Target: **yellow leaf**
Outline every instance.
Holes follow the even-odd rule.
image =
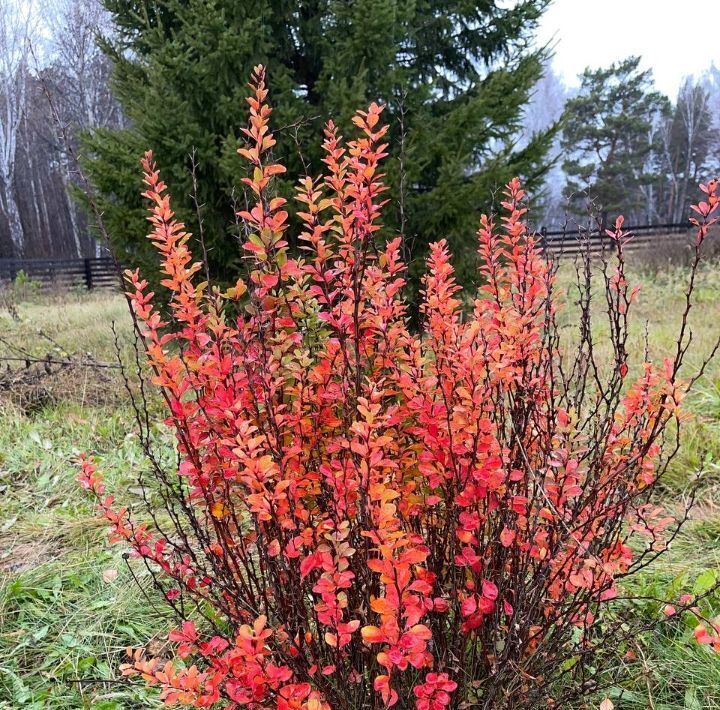
[[[238,279],[238,280],[235,286],[228,289],[227,290],[224,295],[227,298],[235,300],[239,299],[247,291],[247,287],[242,279]]]
[[[213,517],[220,518],[224,518],[229,514],[229,510],[223,501],[217,501],[212,504],[211,509],[211,513]]]

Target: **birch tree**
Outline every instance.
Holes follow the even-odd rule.
[[[58,98],[67,117],[79,128],[95,128],[116,127],[121,121],[119,105],[112,97],[109,86],[111,64],[100,48],[98,40],[102,36],[108,36],[112,31],[109,15],[97,0],[57,0],[52,21],[52,63],[62,75],[63,85],[58,88]]]
[[[74,135],[83,130],[101,128],[115,128],[121,125],[121,115],[119,106],[112,96],[109,86],[111,64],[99,47],[98,38],[111,32],[111,25],[108,14],[97,0],[57,0],[51,20],[52,40],[51,46],[53,85],[53,93],[62,121],[73,129],[69,132]],[[82,256],[84,250],[81,235],[83,221],[72,195],[72,188],[74,181],[74,165],[64,141],[58,136],[57,149],[66,185],[66,196],[77,256]]]
[[[2,199],[2,210],[8,226],[13,252],[18,256],[22,256],[24,248],[24,233],[15,188],[15,174],[18,136],[26,105],[28,72],[28,64],[31,23],[31,9],[26,3],[18,3],[12,2],[0,2],[0,188]]]
[[[660,127],[661,172],[665,183],[659,196],[659,209],[667,221],[680,222],[684,220],[693,197],[692,191],[703,176],[719,168],[718,151],[720,147],[720,131],[714,122],[711,107],[711,97],[707,89],[700,83],[688,78],[680,89],[675,107]]]

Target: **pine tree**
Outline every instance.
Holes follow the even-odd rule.
[[[533,47],[533,32],[548,0],[523,0],[510,6],[500,0],[245,0],[102,0],[116,23],[117,39],[104,43],[115,68],[114,88],[132,127],[121,131],[97,130],[86,138],[87,168],[101,195],[103,212],[121,258],[130,263],[143,262],[148,249],[140,200],[137,159],[146,148],[152,148],[175,195],[180,197],[178,212],[198,236],[198,218],[194,208],[189,156],[194,148],[203,238],[214,277],[228,279],[240,267],[232,203],[243,206],[244,196],[239,180],[245,169],[235,151],[242,142],[247,77],[253,65],[262,62],[270,68],[277,159],[288,165],[288,174],[319,173],[320,155],[316,148],[324,117],[330,116],[347,133],[354,110],[373,99],[385,103],[390,126],[388,229],[402,229],[412,263],[419,263],[429,240],[447,236],[459,256],[461,277],[474,272],[476,216],[492,206],[494,191],[514,175],[521,175],[530,189],[541,181],[547,166],[545,158],[556,126],[517,146],[524,105],[542,72],[545,50]],[[293,186],[286,182],[279,188],[289,197]]]
[[[562,153],[570,157],[562,163],[568,178],[564,193],[569,200],[571,209],[583,214],[590,200],[600,212],[603,223],[607,223],[609,215],[623,213],[631,221],[647,219],[646,215],[640,213],[645,201],[643,187],[656,179],[652,165],[654,154],[653,128],[668,110],[669,103],[666,97],[654,90],[651,72],[639,69],[640,57],[630,57],[605,69],[593,70],[587,68],[581,76],[581,85],[578,95],[567,102],[562,140]]]

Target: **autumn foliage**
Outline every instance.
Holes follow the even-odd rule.
[[[386,128],[378,104],[356,114],[357,138],[345,143],[331,122],[324,132],[326,175],[298,181],[301,259],[290,256],[285,199],[273,195],[273,177],[285,171],[273,158],[264,70],[258,66],[253,77],[247,145],[239,151],[251,165],[248,208],[237,215],[246,228],[247,278],[224,292],[204,281],[150,152],[143,160],[153,242],[160,256],[170,303],[163,310],[138,272],[128,272],[129,296],[156,385],[168,406],[167,424],[176,432],[180,466],[173,472],[152,461],[162,505],[143,522],[107,494],[92,459],[84,459],[80,481],[95,493],[113,536],[145,563],[179,623],[170,635],[178,657],[167,663],[138,650],[124,670],[160,687],[163,699],[183,705],[317,710],[396,707],[424,709],[558,707],[593,688],[593,659],[630,634],[618,600],[618,580],[645,565],[664,550],[675,523],[651,498],[668,458],[665,442],[688,384],[677,378],[687,347],[686,312],[676,351],[662,363],[633,365],[626,350],[628,314],[637,295],[624,276],[622,219],[611,233],[613,259],[601,262],[614,360],[607,372],[595,363],[590,316],[590,271],[578,270],[582,316],[578,345],[568,356],[560,348],[554,268],[527,231],[524,193],[517,179],[506,186],[500,218],[483,216],[477,236],[483,286],[474,301],[462,303],[445,241],[432,245],[423,284],[420,333],[408,328],[400,237],[380,239]],[[696,220],[698,252],[718,208],[717,183],[709,183]],[[704,624],[700,641],[718,645],[718,628]]]

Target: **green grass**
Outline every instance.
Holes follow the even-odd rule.
[[[159,706],[153,690],[119,676],[125,647],[153,644],[160,654],[170,621],[154,612],[135,583],[119,550],[108,547],[91,505],[75,481],[75,458],[81,450],[93,451],[102,459],[109,486],[124,502],[139,503],[136,474],[145,464],[135,430],[132,412],[116,371],[99,386],[92,386],[92,372],[81,372],[62,384],[54,399],[41,409],[25,412],[10,399],[0,400],[0,708],[149,708]],[[633,582],[632,591],[654,597],[690,590],[700,574],[720,568],[720,361],[714,362],[688,402],[691,416],[684,426],[683,447],[665,481],[666,505],[676,511],[693,477],[703,475],[701,494],[693,518],[667,555]],[[690,619],[682,618],[635,639],[635,661],[618,656],[617,663],[628,668],[623,680],[607,693],[618,709],[720,708],[720,657],[693,643]],[[18,320],[0,309],[0,336],[45,352],[37,331],[47,333],[69,352],[90,351],[99,361],[115,359],[110,322],[116,320],[126,355],[131,343],[129,321],[122,297],[75,295],[54,299],[38,297],[16,305]],[[652,277],[643,288],[630,343],[637,356],[643,349],[645,320],[651,333],[651,350],[656,357],[669,351],[682,307],[683,270],[677,269]],[[708,268],[698,277],[698,305],[692,323],[696,354],[709,350],[720,329],[720,270]],[[571,304],[562,316],[569,348],[576,328]],[[651,620],[661,613],[659,604],[648,602],[637,611]],[[707,600],[707,613],[720,613],[720,599]],[[601,303],[597,303],[596,333],[602,342]],[[562,269],[561,282],[572,296],[568,268]],[[143,587],[152,595],[150,580],[134,567]],[[600,343],[600,355],[607,358],[610,350]],[[700,361],[693,355],[688,372]]]
[[[690,520],[669,551],[628,585],[629,593],[666,599],[691,591],[699,576],[720,570],[720,360],[716,357],[685,402],[689,415],[682,428],[682,446],[663,480],[664,502],[669,511],[680,513],[689,488],[700,475],[699,495]],[[690,613],[641,635],[618,655],[617,664],[626,668],[623,681],[605,694],[622,710],[662,710],[720,708],[720,656],[693,642],[692,631],[696,622]],[[650,355],[656,362],[673,353],[684,305],[687,270],[675,267],[652,275],[641,273],[641,264],[630,270],[631,281],[643,284],[638,301],[633,307],[628,348],[632,362],[630,377],[642,361],[647,328]],[[720,334],[720,272],[715,264],[710,264],[698,274],[693,309],[689,323],[693,342],[682,375],[693,375]],[[568,264],[559,272],[559,284],[567,293],[568,307],[561,315],[566,350],[571,353],[577,320],[572,303],[575,299],[574,280]],[[603,310],[603,295],[599,283],[593,294],[594,331],[600,362],[608,362],[612,357]],[[649,602],[638,607],[641,618],[651,622],[662,615],[662,604]],[[703,613],[712,616],[720,614],[720,595],[703,602]],[[628,649],[635,654],[637,660],[629,661],[622,657]]]
[[[76,483],[76,459],[81,450],[94,451],[102,458],[110,486],[131,504],[137,501],[135,475],[144,462],[120,376],[114,371],[98,387],[92,386],[93,370],[80,370],[64,381],[52,404],[26,415],[15,403],[17,392],[0,401],[0,708],[138,708],[159,707],[155,692],[140,683],[129,683],[118,673],[127,646],[140,646],[161,638],[170,622],[150,612],[119,550],[107,547],[105,530],[93,512],[91,502]],[[0,311],[0,335],[45,356],[47,345],[36,334],[43,331],[69,352],[89,351],[99,360],[111,361],[115,359],[111,322],[117,321],[124,351],[130,344],[127,307],[120,297],[71,295],[62,299],[37,298],[17,305],[16,318]],[[150,589],[150,580],[134,567],[143,586]],[[112,406],[98,403],[109,399],[102,394],[112,394]]]
[[[89,501],[75,481],[75,459],[81,449],[96,451],[103,459],[111,487],[132,504],[134,475],[142,461],[140,446],[132,431],[130,411],[125,408],[108,409],[68,405],[36,413],[28,418],[8,409],[0,415],[0,600],[0,707],[87,708],[151,707],[153,692],[117,679],[125,647],[143,645],[168,627],[148,610],[119,551],[107,548],[103,526],[96,519]],[[150,582],[137,571],[143,584],[149,588]]]
[[[679,708],[720,708],[720,657],[709,648],[695,643],[692,633],[697,621],[691,613],[684,613],[637,637],[623,650],[632,650],[636,657],[632,663],[619,656],[618,663],[628,663],[626,678],[610,695],[617,707],[638,710],[647,707],[667,710]],[[632,594],[660,599],[676,599],[684,592],[700,594],[716,580],[720,571],[720,511],[707,508],[707,503],[698,507],[695,518],[686,525],[682,534],[672,545],[670,550],[654,565],[648,568],[626,585],[626,590]],[[649,600],[635,603],[640,619],[647,622],[664,618],[662,603]],[[700,602],[701,612],[710,619],[720,613],[720,595],[714,594]],[[708,494],[717,500],[716,491],[707,490]]]

